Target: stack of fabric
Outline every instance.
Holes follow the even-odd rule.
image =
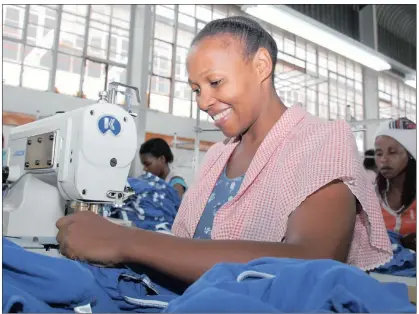
[[[47,313],[71,312],[84,313],[105,313],[127,312],[148,313],[152,312],[183,313],[212,313],[329,312],[364,313],[384,312],[389,313],[414,313],[417,309],[409,302],[406,285],[399,283],[381,283],[357,268],[331,260],[321,260],[309,261],[293,259],[262,258],[246,264],[218,264],[206,273],[181,296],[175,294],[152,282],[146,274],[140,274],[126,268],[103,268],[62,258],[55,258],[30,252],[3,238],[3,313],[17,312],[30,313],[40,312]]]
[[[394,231],[388,230],[388,232],[392,246],[393,253],[393,257],[389,262],[373,271],[378,273],[396,276],[412,277],[416,277],[416,252],[409,249],[403,247],[402,242],[401,244],[402,235]]]
[[[128,178],[128,185],[134,190],[135,194],[125,201],[122,208],[114,207],[107,208],[108,216],[130,221],[139,228],[154,231],[170,232],[173,223],[180,205],[180,199],[174,188],[158,177],[146,172],[145,174],[137,178]]]
[[[168,313],[269,313],[277,312],[290,313],[318,313],[323,312],[346,313],[412,313],[417,311],[408,299],[408,291],[406,285],[399,283],[382,283],[372,278],[364,272],[357,268],[331,260],[315,260],[311,261],[294,259],[262,258],[246,264],[221,264],[217,265],[204,275],[181,296],[173,300],[164,311]]]
[[[177,295],[155,284],[145,274],[138,274],[126,268],[103,268],[62,258],[56,258],[27,251],[3,237],[3,302],[2,307],[3,313],[63,313],[67,312],[86,313],[109,313],[132,312],[144,313],[161,312]]]

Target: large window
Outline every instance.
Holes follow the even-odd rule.
[[[400,80],[386,75],[380,75],[378,80],[379,100],[379,117],[384,119],[387,118],[393,118],[406,117],[416,123],[416,90],[410,87]]]
[[[131,5],[5,5],[3,12],[3,53],[4,79],[6,84],[31,88],[41,90],[50,91],[93,99],[97,99],[100,91],[105,90],[108,83],[113,80],[126,83],[130,32]]]
[[[152,65],[150,79],[150,99],[149,108],[184,117],[191,117],[196,118],[197,110],[197,105],[191,90],[187,82],[188,78],[186,67],[186,59],[188,50],[195,35],[211,20],[227,16],[227,6],[221,5],[155,5],[154,31],[152,53]],[[200,119],[206,121],[212,121],[207,114],[200,112]]]
[[[363,120],[362,69],[360,65],[317,46],[259,20],[264,28],[271,33],[277,44],[279,51],[275,74],[275,84],[278,94],[288,107],[299,102],[310,112],[323,118],[332,120],[345,118],[347,105],[351,110],[351,115],[358,120]],[[153,63],[150,78],[150,108],[180,116],[196,118],[196,103],[187,82],[187,74],[185,62],[188,49],[196,33],[212,20],[228,16],[245,15],[237,6],[231,5],[155,5],[154,37],[152,53]],[[356,132],[357,141],[360,151],[364,150],[364,132]],[[201,119],[208,120],[208,115],[200,113]]]

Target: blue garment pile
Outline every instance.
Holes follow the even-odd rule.
[[[135,224],[138,228],[154,231],[163,231],[170,232],[173,223],[180,205],[181,201],[175,189],[160,178],[149,173],[147,173],[137,178],[128,177],[128,184],[136,193],[126,200],[122,208],[113,207],[109,210],[112,217],[130,221]]]
[[[404,284],[396,283],[381,283],[357,268],[331,260],[320,260],[310,261],[290,259],[262,258],[246,264],[219,264],[206,273],[181,296],[170,303],[164,312],[171,313],[246,313],[255,312],[262,313],[283,312],[287,313],[328,312],[365,313],[369,312],[414,313],[417,309],[408,301],[408,290]]]
[[[403,247],[401,241],[402,235],[394,231],[388,230],[388,234],[392,245],[393,254],[393,258],[389,262],[378,268],[374,272],[396,276],[412,277],[416,277],[416,252]]]
[[[147,276],[139,274],[125,268],[103,268],[77,262],[63,258],[56,258],[27,251],[3,237],[3,302],[2,307],[3,313],[13,312],[48,313],[82,312],[105,313],[135,312],[144,313],[161,312],[167,305],[169,301],[178,296],[154,284]]]

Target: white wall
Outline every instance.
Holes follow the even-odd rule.
[[[3,111],[15,112],[36,115],[38,109],[41,116],[45,116],[53,114],[57,111],[69,111],[95,102],[95,101],[59,94],[34,90],[25,88],[3,85]],[[145,128],[146,132],[149,132],[168,135],[172,135],[176,132],[179,137],[194,138],[195,136],[194,127],[197,121],[191,118],[177,117],[172,115],[151,110],[146,110],[146,115],[145,119],[146,123]],[[190,185],[194,176],[192,169],[192,160],[195,152],[189,150],[177,149],[174,166],[180,174],[185,176],[185,178]],[[224,139],[222,132],[205,132],[201,134],[201,140],[208,141],[217,142]],[[201,127],[214,129],[214,125],[208,122],[201,122]],[[5,137],[6,144],[10,126],[3,126],[3,130]],[[204,153],[200,152],[200,162],[205,154]]]

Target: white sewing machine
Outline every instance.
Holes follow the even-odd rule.
[[[23,241],[26,248],[41,248],[47,245],[56,245],[56,221],[63,216],[79,210],[90,210],[99,214],[105,204],[121,204],[130,193],[125,188],[131,163],[136,155],[137,145],[137,134],[134,120],[131,114],[118,105],[102,102],[68,112],[54,115],[13,129],[10,131],[7,181],[11,184],[3,197],[3,235],[16,242]]]

